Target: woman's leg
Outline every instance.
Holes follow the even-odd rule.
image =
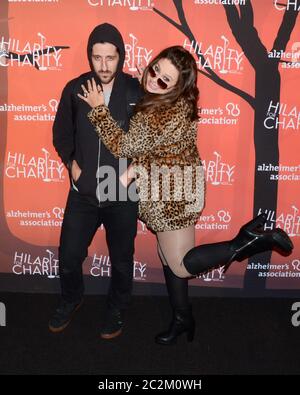
[[[157,248],[158,254],[163,266],[168,266],[168,264],[165,258],[164,257],[159,244],[157,241]]]
[[[187,278],[192,276],[185,268],[182,263],[183,258],[189,250],[193,248],[195,244],[195,228],[193,224],[191,226],[173,231],[157,232],[157,237],[159,253],[163,256],[164,261],[163,264],[167,264],[176,276],[182,278]]]
[[[175,265],[182,259],[171,255],[167,250],[167,238],[171,243],[172,237],[170,236],[166,238],[161,236],[157,239],[163,239],[163,250],[158,240],[158,253],[162,262],[165,280],[170,302],[173,312],[173,317],[168,329],[165,331],[156,335],[155,339],[156,343],[167,345],[175,343],[179,335],[186,333],[189,341],[193,339],[195,327],[195,323],[189,302],[188,293],[188,279],[177,277],[170,268],[171,264],[170,259],[176,259]],[[177,252],[181,254],[183,252]],[[181,251],[186,251],[185,249]]]
[[[177,277],[170,268],[160,248],[158,243],[158,252],[163,265],[163,270],[166,284],[171,306],[173,310],[176,309],[184,309],[189,307],[188,290],[188,279],[184,278]]]
[[[192,248],[183,259],[183,263],[188,273],[192,275],[197,275],[219,267],[224,265],[226,270],[234,260],[241,261],[253,255],[270,250],[275,250],[283,255],[290,254],[293,248],[293,244],[288,235],[283,230],[279,229],[268,231],[264,231],[262,227],[266,220],[266,214],[261,214],[243,226],[235,238],[229,241],[202,245]]]

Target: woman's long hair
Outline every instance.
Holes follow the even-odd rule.
[[[194,57],[185,49],[181,46],[172,46],[161,51],[150,63],[146,68],[142,80],[142,85],[145,90],[149,67],[153,67],[160,59],[168,59],[175,66],[179,73],[178,81],[175,86],[171,91],[164,94],[155,94],[147,92],[141,101],[136,107],[136,111],[142,111],[146,112],[159,111],[163,108],[171,106],[180,98],[184,98],[188,104],[190,109],[190,116],[191,120],[197,120],[199,117],[197,104],[199,95],[199,91],[197,85],[197,66]]]

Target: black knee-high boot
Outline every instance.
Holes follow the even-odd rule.
[[[194,336],[195,326],[195,321],[192,314],[192,310],[189,304],[188,293],[188,279],[177,277],[168,266],[163,265],[164,275],[171,305],[173,312],[173,317],[168,330],[155,336],[155,342],[164,345],[168,345],[176,343],[178,336],[186,332],[188,341],[192,341]]]
[[[183,259],[183,263],[188,272],[192,275],[196,275],[204,273],[224,265],[226,271],[233,261],[240,261],[259,253],[270,250],[274,250],[283,255],[287,255],[291,253],[293,248],[293,244],[286,232],[278,228],[270,231],[263,231],[262,226],[266,221],[266,214],[261,214],[245,225],[241,228],[238,234],[233,240],[229,241],[198,246],[190,250]]]

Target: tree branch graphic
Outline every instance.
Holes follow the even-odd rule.
[[[182,4],[182,0],[172,0],[176,8],[180,24],[179,24],[154,7],[153,9],[156,13],[166,20],[180,31],[188,38],[192,45],[195,50],[197,45],[197,41],[189,27],[187,22],[185,16]],[[251,107],[254,107],[254,98],[249,94],[243,91],[229,83],[216,74],[210,67],[205,67],[206,71],[198,70],[199,72],[219,85],[224,88],[242,97],[245,101],[249,103]],[[198,53],[196,54],[200,61],[203,66],[206,62],[206,60],[202,53]]]

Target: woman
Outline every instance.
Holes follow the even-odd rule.
[[[222,265],[228,266],[234,260],[244,259],[251,254],[277,246],[280,252],[291,252],[292,245],[288,237],[283,231],[277,230],[268,233],[258,232],[257,228],[265,222],[265,215],[260,215],[242,228],[236,238],[231,241],[206,245],[194,248],[195,236],[195,224],[204,205],[204,175],[196,144],[198,112],[197,66],[193,56],[180,45],[164,49],[146,68],[142,80],[145,95],[137,107],[136,112],[131,121],[129,132],[124,133],[110,115],[108,108],[104,104],[103,94],[100,86],[96,86],[95,81],[89,82],[87,88],[82,86],[84,95],[77,95],[94,109],[88,115],[100,138],[116,157],[131,157],[140,199],[139,204],[139,215],[149,228],[156,233],[159,256],[162,262],[167,287],[171,305],[173,309],[173,319],[168,330],[156,336],[156,342],[160,344],[173,344],[181,333],[186,333],[189,341],[193,340],[195,325],[188,299],[188,278]]]

